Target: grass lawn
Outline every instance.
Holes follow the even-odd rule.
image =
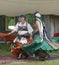
[[[16,63],[6,64],[0,64],[3,65],[59,65],[59,61],[54,61],[56,62],[53,61],[49,61],[51,62],[30,62],[32,63],[28,62],[21,62],[17,63],[19,62]]]
[[[2,43],[1,45],[0,43],[0,55],[4,55],[2,56],[6,55],[10,55],[9,56],[13,54],[10,53],[10,49],[6,43]]]

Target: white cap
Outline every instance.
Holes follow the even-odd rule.
[[[42,16],[38,13],[36,13],[35,15],[36,17],[40,17]]]

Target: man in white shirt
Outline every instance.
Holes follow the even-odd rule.
[[[20,50],[24,43],[25,44],[26,44],[30,42],[32,38],[32,34],[33,30],[31,26],[27,21],[26,23],[26,16],[24,15],[20,15],[18,19],[19,21],[14,28],[9,34],[13,34],[11,33],[17,32],[17,36],[14,40],[13,42],[16,43],[16,47],[11,50],[11,51],[17,58],[19,55],[20,52],[21,54],[21,50]],[[19,53],[18,51],[19,49]]]

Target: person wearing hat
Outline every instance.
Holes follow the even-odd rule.
[[[20,54],[21,56],[21,47],[25,44],[27,44],[31,42],[32,40],[32,35],[33,29],[29,23],[27,22],[26,21],[26,16],[24,15],[20,15],[18,19],[19,22],[17,23],[13,30],[14,31],[12,31],[9,33],[7,34],[13,34],[11,33],[17,32],[17,36],[14,40],[13,42],[16,43],[17,46],[10,51],[18,58]]]
[[[49,53],[48,55],[47,51],[51,51],[55,50],[59,48],[59,45],[55,43],[51,40],[52,41],[49,40],[46,34],[45,27],[43,26],[45,26],[41,16],[39,12],[35,12],[34,17],[35,15],[35,23],[38,29],[39,33],[37,37],[36,36],[36,40],[35,38],[32,43],[26,46],[23,46],[22,49],[24,51],[30,56],[34,54],[36,55],[34,56],[40,56],[38,57],[40,60],[40,57],[43,61],[47,56],[48,58]],[[42,53],[44,54],[41,54]]]
[[[46,28],[43,20],[42,19],[41,14],[38,12],[36,12],[34,13],[36,21],[35,22],[38,27],[39,35],[40,33],[41,42],[43,41],[43,37],[44,38],[48,40],[50,40],[47,34]]]
[[[35,24],[37,25],[40,36],[41,40],[42,43],[43,39],[43,22],[41,20],[41,16],[39,12],[35,12],[34,14],[35,18]]]

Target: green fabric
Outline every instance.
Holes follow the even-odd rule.
[[[40,37],[38,36],[31,44],[25,45],[22,47],[22,51],[23,49],[28,55],[32,55],[34,53],[38,50],[40,50],[51,51],[56,50],[50,46],[46,40],[43,40],[42,44],[40,41]]]
[[[57,42],[59,42],[59,37],[54,37],[53,36],[52,41]]]

